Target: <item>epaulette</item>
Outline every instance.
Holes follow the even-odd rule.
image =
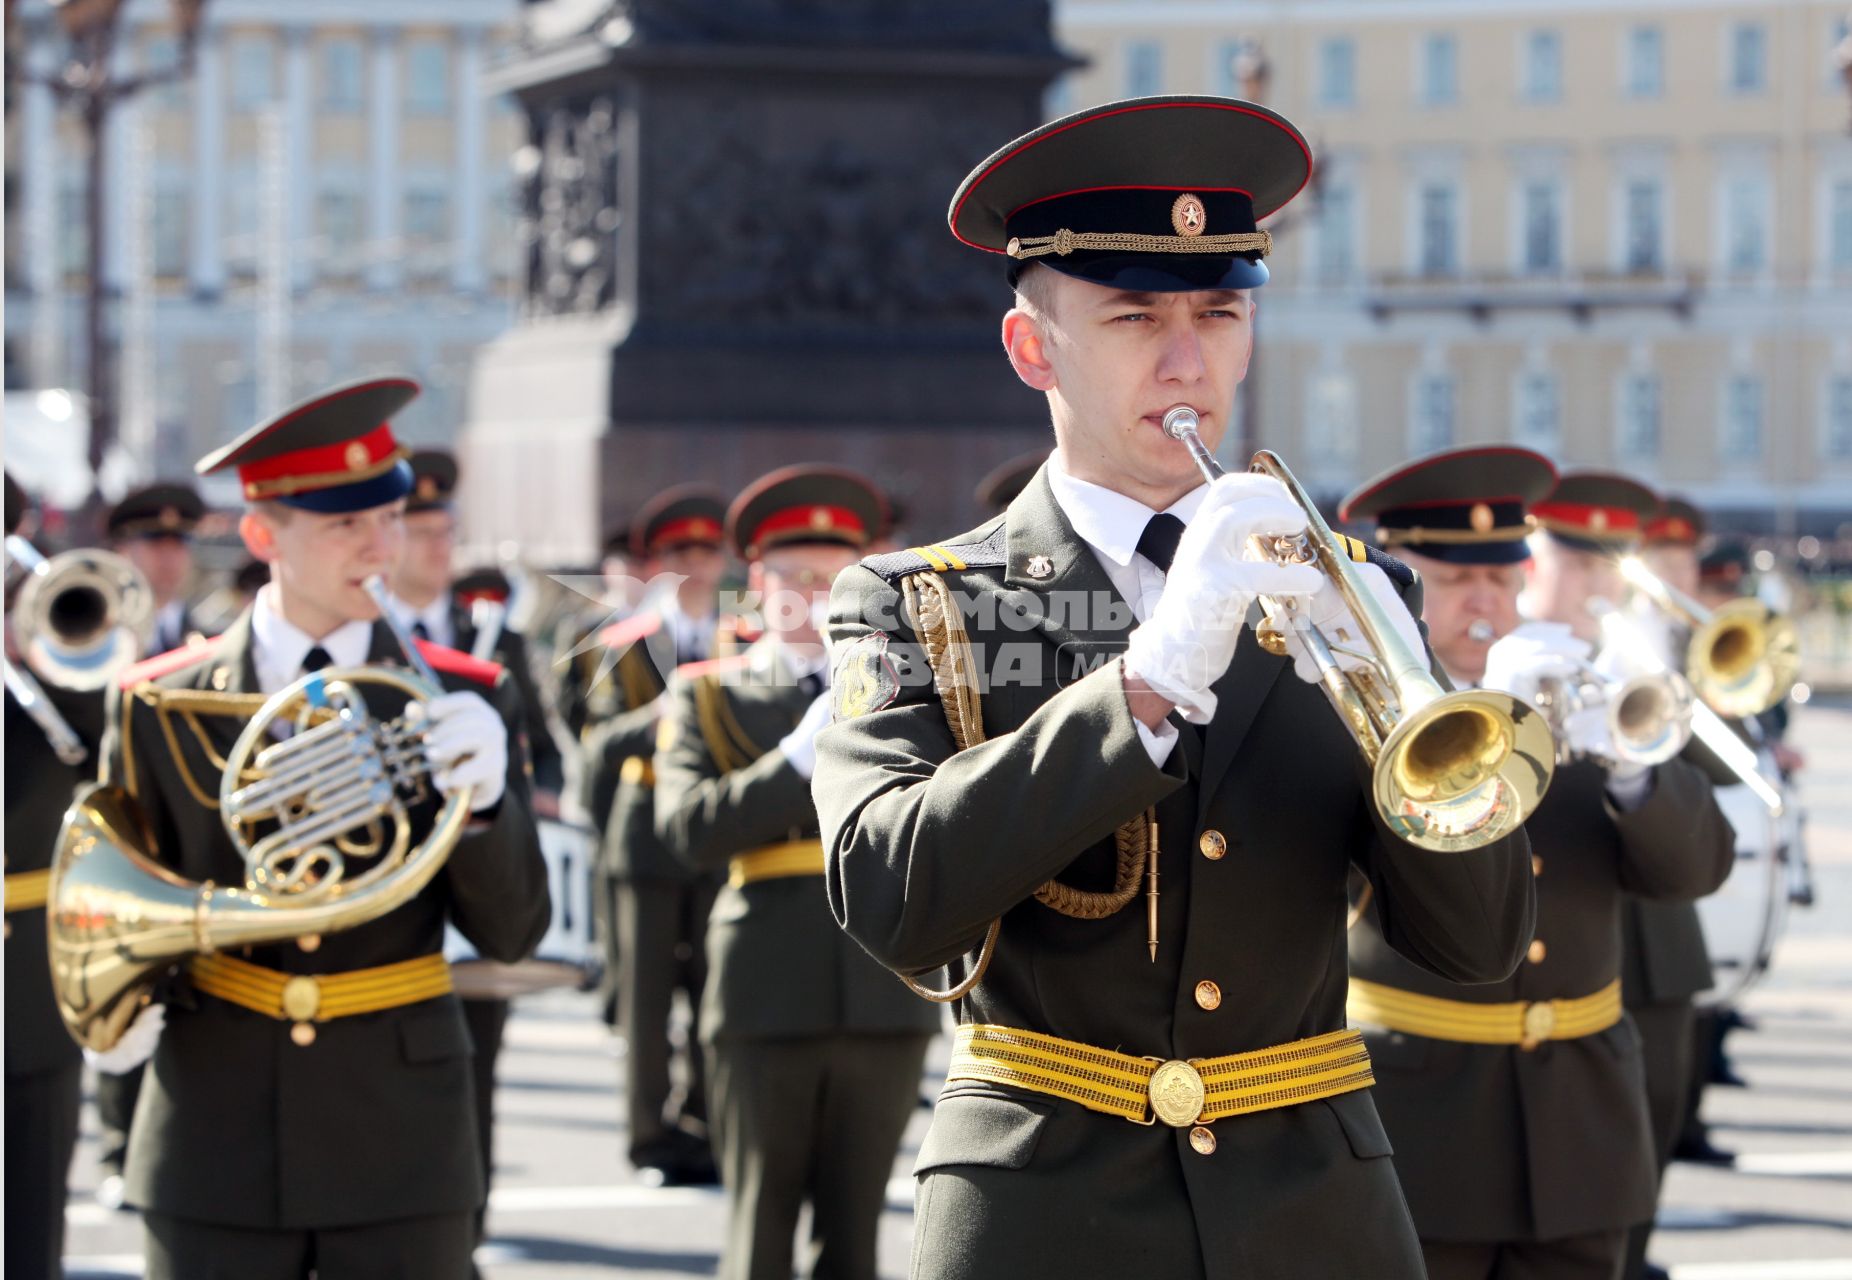
[[[609,649],[621,649],[656,632],[662,626],[662,613],[652,608],[613,623],[598,632],[598,641]]]
[[[980,527],[976,536],[949,543],[925,545],[866,558],[860,563],[891,584],[906,576],[927,570],[934,571],[1003,568],[1007,563],[1005,519],[1000,515],[992,524]]]
[[[435,671],[461,677],[493,688],[504,669],[501,664],[476,658],[467,653],[426,640],[414,640],[421,654]]]
[[[190,642],[172,650],[143,659],[124,670],[118,678],[119,687],[126,690],[146,682],[171,674],[215,653],[225,639],[222,635]]]
[[[675,670],[675,675],[692,680],[704,675],[739,667],[749,662],[750,654],[742,652],[679,665]]]

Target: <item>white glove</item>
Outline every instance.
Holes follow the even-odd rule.
[[[127,1027],[115,1045],[106,1050],[84,1050],[84,1056],[95,1070],[110,1074],[124,1074],[141,1066],[153,1056],[165,1024],[165,1006],[156,1002],[144,1008]]]
[[[1567,624],[1532,622],[1523,624],[1493,644],[1488,651],[1482,687],[1509,693],[1528,702],[1535,703],[1542,682],[1547,679],[1575,679],[1591,652],[1591,645],[1575,637]]]
[[[1305,514],[1276,479],[1244,472],[1215,480],[1197,514],[1183,533],[1162,593],[1149,618],[1132,631],[1125,655],[1125,670],[1174,703],[1195,723],[1207,723],[1214,714],[1217,699],[1210,689],[1231,661],[1247,613],[1257,595],[1303,598],[1315,595],[1323,576],[1314,568],[1246,558],[1250,536],[1295,535],[1306,529]]]
[[[427,752],[434,766],[433,783],[443,795],[466,786],[474,788],[471,803],[472,812],[482,812],[498,803],[505,789],[508,743],[507,729],[501,717],[483,697],[471,691],[441,695],[423,706],[430,724],[426,732]]]
[[[1369,654],[1362,631],[1333,581],[1321,574],[1319,590],[1304,607],[1295,609],[1280,622],[1308,622],[1320,629],[1340,666],[1346,670],[1357,670],[1369,664],[1369,658],[1340,651],[1341,647]],[[1353,567],[1380,609],[1390,618],[1402,643],[1413,653],[1426,655],[1418,626],[1384,570],[1373,564],[1363,563]],[[1306,683],[1320,684],[1320,672],[1306,644],[1301,626],[1286,626],[1287,650],[1293,659],[1295,675]]]
[[[779,749],[802,778],[810,779],[813,775],[816,761],[815,739],[819,731],[831,723],[833,706],[831,691],[826,688],[813,701],[796,727],[779,742]]]

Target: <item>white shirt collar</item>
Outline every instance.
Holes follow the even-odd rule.
[[[449,612],[452,600],[451,591],[441,591],[422,609],[417,608],[394,593],[389,593],[388,600],[394,616],[408,629],[415,623],[422,623],[428,637],[441,643],[449,643],[440,637],[448,636],[451,630]]]
[[[363,619],[350,620],[317,641],[283,617],[273,602],[274,586],[267,586],[258,592],[252,611],[253,662],[262,692],[269,694],[285,687],[303,674],[302,663],[310,650],[318,645],[328,653],[334,665],[344,667],[365,665],[371,647],[373,623]]]
[[[1048,475],[1055,499],[1079,536],[1103,556],[1121,569],[1130,563],[1148,522],[1156,512],[1137,500],[1094,483],[1073,477],[1066,471],[1058,450],[1051,458]],[[1188,525],[1207,495],[1207,483],[1197,486],[1165,510]]]

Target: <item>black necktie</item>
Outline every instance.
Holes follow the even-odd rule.
[[[415,620],[410,628],[411,632],[416,639],[428,642],[431,638],[429,630],[422,620]]]
[[[1159,513],[1150,518],[1138,542],[1136,551],[1168,574],[1185,527],[1180,518],[1167,513]]]
[[[332,657],[321,645],[315,645],[305,654],[302,664],[303,671],[309,673],[317,672],[332,664]]]

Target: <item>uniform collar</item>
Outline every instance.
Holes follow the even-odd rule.
[[[318,646],[328,652],[334,666],[349,667],[365,665],[372,646],[374,623],[363,619],[350,620],[319,640],[310,636],[285,618],[273,603],[273,585],[259,591],[252,608],[251,627],[255,672],[262,692],[271,693],[286,686],[302,674],[303,660],[311,649]]]
[[[1058,449],[1048,462],[1047,475],[1056,502],[1074,530],[1088,545],[1121,569],[1129,564],[1150,519],[1159,513],[1133,498],[1067,473]],[[1187,526],[1208,494],[1206,483],[1196,487],[1165,510]]]

